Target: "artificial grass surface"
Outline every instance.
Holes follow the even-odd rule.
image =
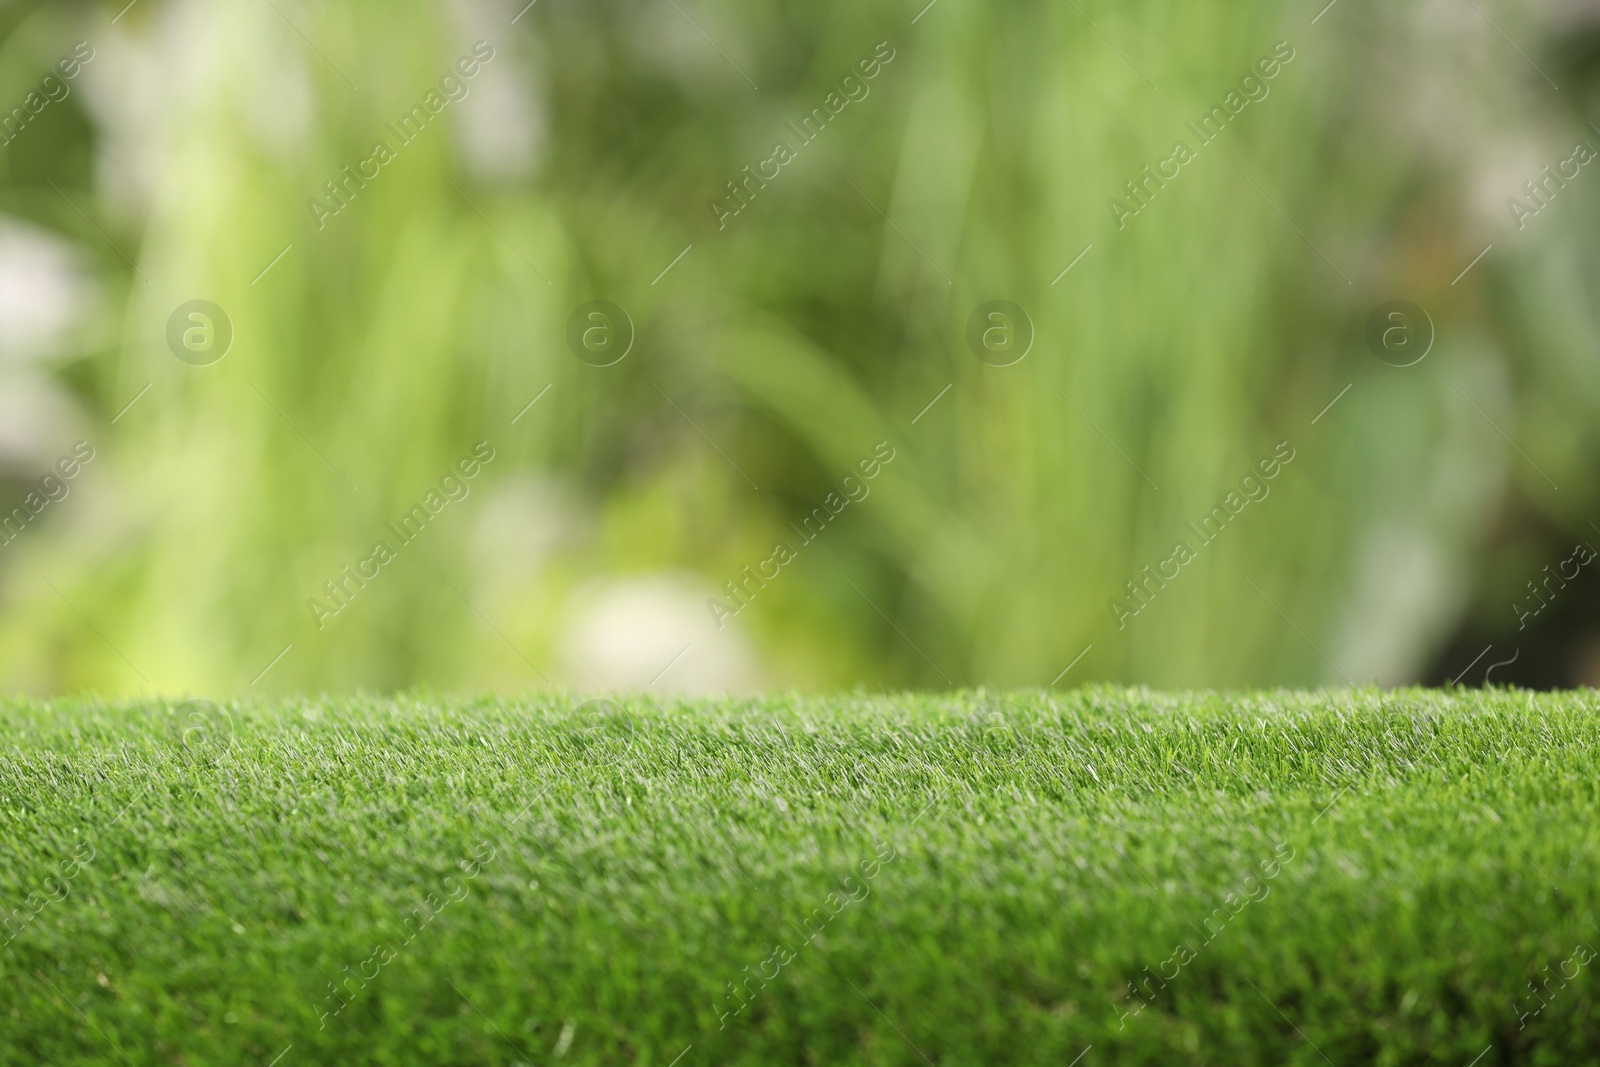
[[[751,1064],[1066,1064],[1576,1063],[1600,1060],[1593,954],[1599,862],[1595,694],[1377,692],[1170,695],[1108,688],[1074,692],[691,702],[644,699],[578,713],[568,698],[301,701],[204,709],[66,702],[0,705],[0,907],[10,909],[0,961],[0,1064]]]

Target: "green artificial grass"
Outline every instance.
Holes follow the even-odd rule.
[[[647,698],[580,707],[574,699],[327,699],[226,707],[12,702],[0,708],[0,904],[6,911],[0,1064],[718,1064],[1475,1064],[1594,1062],[1600,1055],[1593,952],[1600,867],[1595,695],[1508,691],[1177,694],[1105,688],[1074,692],[692,701]]]

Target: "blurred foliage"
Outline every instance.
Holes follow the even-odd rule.
[[[5,358],[6,467],[16,499],[78,438],[98,452],[71,490],[0,552],[0,678],[20,690],[230,691],[280,689],[645,684],[684,645],[663,686],[1046,684],[1091,644],[1067,678],[1213,686],[1450,677],[1486,643],[1556,650],[1529,682],[1569,684],[1580,646],[1599,630],[1586,593],[1527,633],[1505,601],[1593,530],[1597,371],[1591,167],[1518,232],[1503,201],[1595,133],[1593,29],[1515,6],[1229,3],[806,5],[658,2],[206,4],[141,0],[135,5],[1,7],[0,102],[19,101],[78,39],[97,50],[67,98],[43,110],[3,154],[5,217],[68,246],[88,286],[52,352]],[[497,458],[322,629],[308,605],[481,440]],[[1296,459],[1124,629],[1108,605],[1282,441]],[[1427,360],[1406,369],[1380,363],[1362,340],[1371,310],[1398,297],[1426,307],[1438,334]],[[598,297],[625,307],[637,334],[627,359],[604,369],[578,360],[564,340],[573,308]],[[1020,364],[991,367],[966,347],[972,310],[997,297],[1027,309],[1037,340]],[[205,368],[175,360],[165,338],[173,309],[194,298],[220,304],[235,330],[227,357]],[[1280,40],[1296,55],[1211,145],[1188,132]],[[792,530],[883,440],[897,457],[812,545]],[[782,539],[799,554],[720,632],[703,604]],[[481,40],[495,57],[403,147],[389,129]],[[1198,155],[1120,230],[1106,202],[1181,139]],[[789,132],[883,41],[895,56],[810,144]],[[306,203],[383,139],[396,155],[319,229]],[[721,228],[709,203],[780,140],[797,156]],[[6,268],[8,306],[49,298],[52,279]]]

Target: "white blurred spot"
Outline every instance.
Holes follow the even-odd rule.
[[[1358,681],[1372,680],[1389,687],[1410,682],[1438,636],[1459,611],[1461,598],[1460,570],[1442,552],[1437,538],[1418,526],[1406,522],[1383,522],[1370,531],[1355,561],[1357,570],[1348,599],[1349,607],[1336,661]]]
[[[705,604],[717,591],[697,576],[679,572],[660,572],[651,575],[593,582],[576,590],[567,607],[558,654],[568,683],[583,691],[651,690],[690,694],[746,691],[758,681],[749,642],[731,619],[718,631]]]
[[[14,220],[0,218],[0,363],[10,368],[61,353],[74,326],[81,321],[95,291],[92,281],[80,269],[74,250],[67,242],[44,231]]]
[[[479,587],[492,598],[498,589],[519,597],[538,581],[552,554],[564,544],[576,543],[581,535],[578,513],[568,489],[558,481],[533,475],[520,475],[484,489],[487,494],[478,511],[471,538],[473,558],[481,563]]]
[[[318,102],[303,56],[287,52],[271,53],[262,52],[256,68],[247,74],[255,91],[245,94],[242,105],[248,127],[264,150],[276,160],[286,163],[300,161],[306,154],[312,138],[312,117]]]
[[[30,374],[0,377],[0,472],[28,479],[39,478],[70,444],[75,434],[81,436],[81,414],[66,392],[44,377]]]
[[[526,0],[454,0],[453,13],[464,40],[488,40],[494,44],[495,56],[470,83],[470,95],[462,103],[457,118],[456,137],[469,168],[480,181],[507,182],[527,177],[540,163],[548,132],[542,94],[536,88],[528,54],[516,45],[516,35],[504,32],[513,17],[526,6]],[[533,33],[539,9],[534,7],[514,29]]]
[[[519,72],[509,64],[510,57],[503,52],[472,83],[471,94],[460,109],[459,140],[468,165],[478,178],[488,181],[508,181],[525,177],[535,169],[545,136],[545,117],[535,106]],[[501,59],[507,60],[507,65],[496,65]]]

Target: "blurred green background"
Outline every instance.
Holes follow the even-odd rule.
[[[1600,681],[1600,626],[1590,571],[1532,592],[1595,529],[1599,166],[1584,165],[1519,229],[1506,201],[1599,136],[1600,4],[1176,2],[790,4],[717,0],[365,2],[361,0],[0,4],[0,108],[23,108],[0,155],[0,453],[6,503],[28,512],[0,551],[0,683],[17,692],[220,694],[417,687],[722,690],[1130,682],[1187,687],[1446,680],[1562,685]],[[1295,459],[1131,619],[1110,604],[1283,441]],[[1375,307],[1399,298],[1422,306],[1435,334],[1425,360],[1404,368],[1377,358],[1364,337]],[[975,308],[997,298],[1024,308],[1034,340],[1019,363],[985,362],[966,341]],[[596,299],[624,308],[634,336],[620,362],[578,358],[567,337],[574,309]],[[193,366],[168,345],[169,319],[194,299],[221,307],[233,336],[221,360]],[[1283,40],[1294,55],[1210,144],[1188,130]],[[408,545],[388,531],[481,441],[494,456]],[[1108,202],[1181,141],[1196,155],[1120,230]],[[411,141],[391,128],[479,43],[493,50]],[[395,556],[333,616],[307,604],[382,539]],[[875,53],[892,55],[808,144],[791,130]],[[794,156],[730,218],[710,206],[781,141]],[[723,584],[771,558],[779,541],[794,555],[736,614]],[[335,215],[323,184],[368,161],[380,140],[394,153]],[[79,440],[94,454],[35,515],[27,496]],[[807,543],[796,527],[853,483],[865,489]],[[94,53],[74,78],[42,81],[81,40]],[[892,457],[869,482],[844,482],[882,441]]]

